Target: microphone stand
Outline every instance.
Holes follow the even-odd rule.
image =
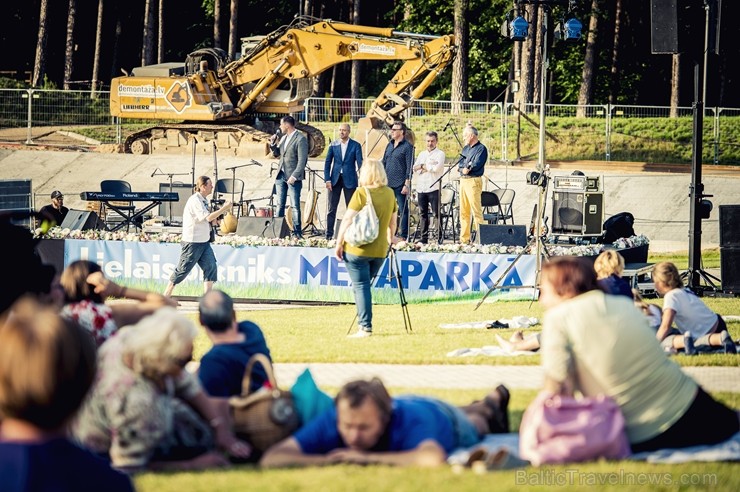
[[[168,188],[170,193],[173,191],[172,184],[173,186],[173,176],[179,176],[190,175],[190,173],[166,173],[158,169],[152,175],[152,177],[157,176],[168,176],[169,184]],[[172,221],[172,201],[168,201],[168,226]]]
[[[245,164],[233,166],[223,169],[226,171],[232,171],[232,188],[231,186],[232,203],[236,202],[235,201],[235,189],[234,185],[235,181],[235,175],[236,169],[249,166],[262,166],[262,164],[254,160],[250,160],[250,162]],[[242,201],[240,196],[239,209],[240,217],[242,213],[241,205],[242,207]],[[242,191],[243,193],[243,186]]]

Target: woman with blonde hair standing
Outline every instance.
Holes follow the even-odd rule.
[[[364,338],[372,335],[372,282],[386,258],[390,245],[398,241],[395,237],[398,207],[393,190],[387,186],[388,179],[382,164],[377,159],[368,159],[360,169],[359,186],[353,195],[343,218],[337,238],[335,254],[338,259],[345,262],[353,287],[358,317],[358,331],[349,337],[356,338]],[[379,232],[376,240],[361,246],[353,246],[345,241],[345,234],[354,217],[359,213],[368,201],[368,195],[379,221]]]

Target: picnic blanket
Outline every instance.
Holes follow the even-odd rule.
[[[740,461],[740,431],[728,440],[714,445],[706,445],[677,449],[665,449],[634,454],[627,459],[653,463],[676,464],[690,462]],[[519,447],[519,433],[509,433],[507,434],[487,434],[481,442],[468,448],[460,448],[452,452],[447,459],[448,464],[460,466],[465,464],[470,456],[471,452],[482,447],[489,452],[494,452],[501,448],[507,449],[510,454],[518,457]]]
[[[539,320],[535,317],[517,316],[510,319],[487,320],[482,321],[448,324],[440,324],[439,327],[445,329],[481,329],[504,328],[528,328],[539,324]]]
[[[461,348],[451,351],[446,354],[447,357],[469,357],[482,355],[487,356],[507,356],[530,355],[534,355],[538,352],[526,351],[514,351],[510,352],[497,345],[493,346],[485,346],[478,348]]]

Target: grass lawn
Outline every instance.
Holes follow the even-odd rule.
[[[680,465],[662,465],[632,461],[602,462],[556,466],[531,467],[519,470],[494,472],[478,475],[469,470],[457,473],[450,467],[422,470],[372,466],[366,467],[343,465],[321,468],[262,470],[251,465],[240,465],[228,470],[179,473],[144,473],[135,478],[136,487],[140,492],[225,491],[257,490],[262,491],[416,491],[422,490],[479,491],[494,487],[498,490],[520,490],[523,485],[529,490],[547,490],[555,486],[564,490],[593,490],[594,485],[600,488],[636,488],[640,483],[645,490],[671,490],[705,488],[732,491],[740,490],[740,474],[736,463],[692,463]],[[463,404],[484,394],[486,390],[426,390],[413,389],[415,393],[436,396],[457,404]],[[535,397],[536,390],[513,390],[510,405],[511,426],[517,428],[526,405]],[[732,393],[720,393],[714,395],[727,404],[740,406],[740,395]],[[394,395],[408,392],[406,388],[389,388]],[[337,389],[325,388],[332,396]]]
[[[430,490],[479,491],[493,488],[500,490],[550,490],[556,487],[563,490],[592,490],[596,487],[613,489],[688,490],[703,488],[732,491],[740,490],[740,469],[736,463],[692,463],[680,465],[660,465],[629,461],[618,461],[494,472],[478,475],[469,470],[457,473],[450,467],[427,470],[342,465],[322,468],[262,470],[250,465],[239,465],[227,470],[180,473],[144,473],[135,478],[138,491],[175,492],[260,490],[264,491],[409,491]],[[275,362],[304,363],[317,362],[407,364],[477,364],[528,365],[539,364],[540,356],[447,358],[446,353],[458,348],[495,345],[494,332],[508,338],[514,330],[462,329],[442,329],[438,325],[510,318],[520,316],[541,318],[543,313],[538,303],[525,301],[487,303],[474,311],[475,302],[439,303],[408,306],[413,333],[405,333],[401,305],[374,306],[374,336],[360,341],[345,338],[355,313],[354,305],[279,307],[238,313],[239,319],[251,319],[263,328]],[[484,395],[490,388],[476,390],[400,388],[390,387],[392,394],[413,393],[432,395],[457,404],[465,404]],[[721,354],[690,357],[674,356],[673,360],[682,365],[738,366],[740,357]],[[533,390],[513,389],[509,409],[512,428],[517,429],[524,411],[537,393]],[[740,298],[705,298],[704,303],[722,315],[740,315]],[[714,393],[713,395],[733,408],[740,408],[740,393]],[[196,341],[195,356],[197,360],[211,345],[202,333]],[[686,257],[667,255],[663,257],[651,257],[651,261],[675,261],[680,268]],[[740,338],[740,321],[729,321],[728,326],[734,339]],[[714,267],[715,257],[704,253],[705,268]],[[332,396],[339,388],[322,388]],[[661,305],[661,299],[648,301]],[[529,331],[542,329],[538,324]]]

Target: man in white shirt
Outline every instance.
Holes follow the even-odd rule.
[[[421,219],[421,243],[427,244],[428,240],[429,218],[428,208],[431,204],[431,212],[434,216],[437,224],[439,223],[440,189],[441,183],[440,179],[444,171],[445,153],[437,147],[438,137],[437,132],[431,131],[425,134],[426,150],[422,151],[417,158],[413,167],[413,186],[417,193],[418,203]]]

